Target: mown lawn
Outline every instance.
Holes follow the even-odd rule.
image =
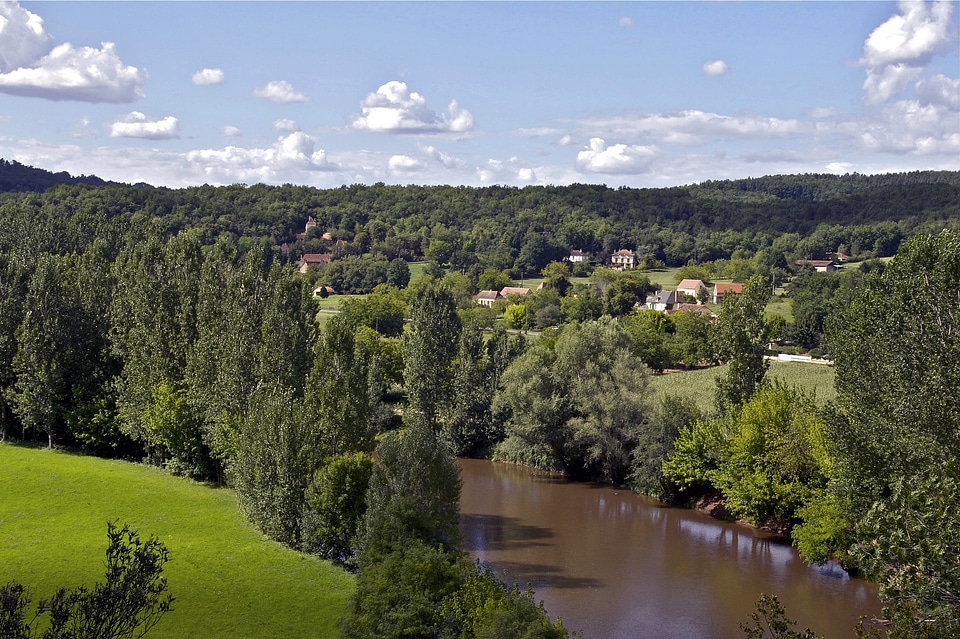
[[[715,377],[726,370],[725,366],[717,367],[653,376],[651,385],[655,396],[672,395],[693,398],[703,411],[711,412],[714,408]],[[831,366],[798,362],[780,362],[772,361],[766,377],[769,381],[778,378],[789,386],[799,386],[814,394],[817,402],[821,405],[836,397],[834,385],[835,371]]]
[[[253,529],[239,512],[233,492],[170,476],[160,470],[136,464],[0,444],[0,583],[16,580],[29,588],[34,601],[51,596],[58,587],[70,587],[102,580],[107,522],[130,523],[144,538],[154,534],[168,547],[171,559],[163,570],[175,601],[171,610],[148,635],[151,639],[176,638],[211,638],[336,637],[336,625],[354,589],[354,577],[324,561],[295,552],[270,541]]]

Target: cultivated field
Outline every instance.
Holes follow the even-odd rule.
[[[332,637],[354,587],[353,576],[323,561],[294,552],[268,540],[253,529],[239,512],[233,492],[170,476],[160,470],[136,464],[0,444],[0,584],[15,580],[28,587],[34,601],[51,596],[58,587],[70,587],[102,580],[107,522],[130,523],[144,538],[154,534],[170,549],[170,560],[164,569],[174,601],[173,608],[147,636],[152,639],[177,638],[219,638]]]
[[[715,377],[727,368],[722,366],[712,368],[653,376],[651,385],[656,396],[671,395],[694,398],[703,411],[713,411],[714,405]],[[832,366],[795,362],[774,362],[770,366],[766,377],[769,381],[778,378],[789,386],[799,386],[814,394],[819,405],[836,398],[834,386],[835,371]]]

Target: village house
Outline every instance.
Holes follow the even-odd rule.
[[[566,260],[573,264],[589,262],[590,258],[589,254],[580,250],[571,250],[570,254]]]
[[[493,290],[483,290],[478,293],[475,299],[478,305],[484,306],[489,308],[492,307],[493,303],[499,299],[503,299],[499,291]]]
[[[837,271],[839,267],[831,260],[805,260],[802,259],[794,261],[796,265],[802,267],[811,267],[818,272],[832,272]]]
[[[731,294],[739,295],[742,294],[743,288],[743,283],[716,283],[712,295],[711,301],[715,304],[721,304],[724,295]]]
[[[658,311],[666,311],[671,308],[677,303],[677,296],[675,291],[669,290],[659,290],[654,294],[646,298],[645,308]]]
[[[694,312],[706,315],[713,316],[715,315],[709,308],[701,304],[687,303],[678,303],[672,308],[665,311],[669,316],[681,312]]]
[[[620,249],[612,254],[610,259],[613,267],[622,270],[635,268],[636,264],[636,257],[634,251],[627,249]]]
[[[678,283],[676,290],[678,297],[682,295],[686,295],[695,299],[700,295],[701,291],[707,290],[707,288],[703,281],[698,279],[683,279]]]
[[[499,291],[499,295],[504,298],[510,295],[526,296],[532,291],[528,288],[522,287],[505,287]]]
[[[311,269],[331,262],[331,256],[327,254],[315,254],[309,253],[302,256],[299,265],[299,273],[305,273]]]

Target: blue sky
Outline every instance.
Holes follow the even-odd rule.
[[[953,2],[0,2],[0,157],[52,170],[175,187],[199,184],[290,183],[329,187],[352,183],[508,185],[589,183],[656,187],[782,173],[859,173],[960,168],[960,6]]]

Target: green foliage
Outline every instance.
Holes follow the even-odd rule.
[[[254,525],[270,538],[293,547],[299,547],[302,540],[301,524],[306,502],[306,490],[320,464],[320,434],[302,405],[288,389],[269,389],[257,393],[252,399],[250,413],[236,434],[235,455],[227,468],[229,480],[236,492],[240,507]]]
[[[366,494],[374,463],[373,458],[365,453],[359,452],[354,454],[342,455],[331,458],[315,474],[305,493],[306,503],[302,526],[303,538],[303,550],[349,566],[355,554],[355,548],[360,527],[366,512]]]
[[[748,639],[823,639],[808,628],[800,631],[794,629],[796,621],[787,618],[785,609],[776,596],[772,595],[761,594],[756,606],[756,611],[750,614],[752,625],[741,623],[740,628]]]
[[[339,316],[328,322],[317,344],[314,364],[307,381],[306,402],[321,433],[322,456],[329,456],[368,451],[372,448],[375,429],[372,422],[378,398],[372,396],[370,385],[371,368],[375,366],[376,353],[359,347],[348,316]]]
[[[668,395],[662,397],[657,401],[650,421],[640,433],[633,455],[629,479],[629,484],[635,491],[665,499],[672,499],[677,488],[663,474],[663,463],[673,452],[676,441],[681,431],[697,421],[704,419],[702,414],[693,400],[676,396]]]
[[[376,561],[364,566],[357,580],[357,589],[350,609],[341,622],[341,638],[346,639],[429,639],[437,636],[437,611],[444,599],[454,594],[463,580],[463,565],[457,555],[415,539],[393,548]]]
[[[472,569],[468,569],[458,590],[444,600],[438,608],[437,615],[442,621],[441,637],[452,639],[494,639],[505,637],[524,639],[562,639],[568,635],[561,622],[551,623],[542,604],[535,601],[532,590],[521,591],[518,587],[508,588],[489,571],[475,564]]]
[[[29,602],[24,587],[12,581],[0,588],[0,636],[11,639],[29,639],[32,635],[42,639],[134,639],[144,636],[172,607],[173,597],[167,593],[167,580],[161,574],[168,559],[168,550],[155,536],[141,542],[137,532],[126,525],[120,528],[108,522],[107,536],[109,540],[104,581],[96,584],[91,588],[80,586],[73,589],[61,588],[50,598],[39,601],[37,616],[49,615],[49,624],[41,633],[37,619],[27,624],[24,613]]]
[[[459,466],[449,450],[426,424],[418,423],[400,431],[393,431],[384,436],[376,450],[376,462],[370,479],[360,558],[362,567],[374,563],[394,550],[417,540],[434,548],[454,549],[459,545],[460,535],[458,528],[460,484]]]
[[[822,563],[839,556],[843,557],[851,542],[850,505],[846,504],[833,492],[823,489],[819,489],[814,491],[805,504],[797,509],[796,516],[802,521],[794,526],[791,532],[792,542],[803,560],[809,563]]]
[[[502,375],[500,389],[494,400],[494,410],[506,417],[506,439],[494,453],[498,458],[562,470],[574,475],[600,478],[617,483],[624,481],[639,433],[647,419],[647,374],[642,362],[632,355],[630,338],[613,319],[569,325],[562,329],[553,347],[543,340],[516,359]]]
[[[728,442],[727,425],[722,419],[697,419],[682,427],[674,443],[674,451],[663,461],[662,470],[663,476],[682,490],[703,489],[712,486],[713,476],[727,455]]]
[[[147,408],[142,418],[142,426],[149,440],[159,448],[158,454],[162,456],[163,465],[175,474],[198,478],[209,477],[209,464],[210,454],[203,440],[201,425],[188,402],[185,393],[176,389],[164,380],[154,390],[152,402]]]
[[[733,418],[726,453],[718,468],[712,475],[712,484],[723,492],[727,508],[736,516],[760,525],[770,519],[788,520],[808,497],[812,488],[821,487],[826,480],[813,451],[814,441],[824,429],[824,424],[817,414],[812,401],[802,391],[777,384],[760,390],[743,407],[739,415]]]
[[[509,304],[504,311],[503,320],[505,325],[509,328],[515,330],[524,328],[527,320],[526,306],[522,304]]]
[[[340,307],[340,312],[347,324],[355,329],[360,326],[366,326],[385,336],[392,337],[398,337],[403,333],[404,320],[407,310],[407,305],[398,289],[383,285],[378,285],[369,295],[362,297],[355,297],[344,300]]]
[[[764,357],[768,335],[768,328],[764,318],[764,308],[769,295],[767,283],[761,276],[755,276],[745,284],[742,294],[725,296],[710,336],[716,358],[729,364],[727,372],[717,379],[716,401],[719,412],[724,413],[735,410],[750,398],[760,385],[769,366]]]
[[[876,502],[856,526],[857,541],[851,549],[851,554],[868,577],[880,582],[880,596],[891,624],[883,636],[891,638],[928,638],[957,636],[960,631],[960,549],[960,476],[956,462],[950,462],[939,468],[932,468],[917,476],[904,478],[895,482],[889,500]]]
[[[434,429],[438,427],[441,413],[450,403],[452,395],[452,368],[462,328],[453,297],[447,288],[434,280],[427,280],[416,291],[411,304],[411,323],[404,337],[404,382],[409,405],[408,410]]]

